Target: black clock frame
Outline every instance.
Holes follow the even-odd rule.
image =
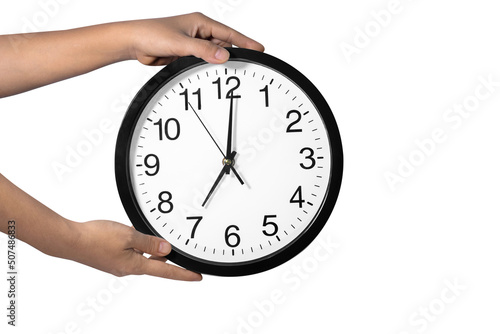
[[[343,153],[340,134],[333,114],[325,99],[316,87],[306,77],[293,67],[281,60],[268,54],[241,48],[227,48],[230,54],[229,61],[234,60],[255,63],[268,67],[282,74],[301,88],[318,110],[326,128],[331,149],[331,166],[329,187],[322,206],[307,228],[294,240],[284,247],[271,254],[261,258],[249,261],[234,263],[224,263],[204,260],[183,252],[172,245],[172,252],[166,257],[171,261],[190,270],[206,274],[221,276],[238,276],[254,274],[271,269],[289,260],[297,255],[309,245],[320,232],[328,220],[335,204],[340,190],[343,168]],[[141,88],[132,101],[124,117],[118,134],[115,153],[115,174],[117,186],[121,200],[127,214],[136,230],[146,234],[162,237],[149,223],[142,212],[135,197],[130,176],[129,163],[129,157],[131,142],[136,124],[145,107],[158,90],[178,75],[196,66],[207,64],[204,60],[191,56],[180,58],[165,67],[154,76]]]

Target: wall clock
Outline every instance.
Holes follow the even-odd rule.
[[[115,157],[116,180],[122,203],[135,228],[141,232],[162,237],[172,243],[171,261],[192,271],[221,276],[235,276],[253,274],[276,267],[298,254],[318,235],[330,216],[339,192],[343,168],[343,155],[340,135],[333,114],[323,96],[307,78],[288,64],[270,55],[246,49],[229,48],[230,58],[227,63],[214,65],[194,57],[183,57],[167,66],[145,84],[133,100],[124,118],[118,135]]]

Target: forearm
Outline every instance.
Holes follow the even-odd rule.
[[[123,60],[131,59],[131,53],[129,40],[131,37],[127,22],[120,22],[93,26],[69,30],[37,33],[0,36],[0,71],[1,75],[0,86],[0,97],[12,95],[75,76],[86,73],[101,67]]]
[[[49,255],[67,258],[74,257],[72,253],[79,238],[76,226],[78,224],[67,220],[45,206],[20,189],[0,174],[0,231],[7,233],[8,220],[12,220],[16,221],[16,238],[25,242],[45,253]]]
[[[135,59],[146,65],[167,65],[179,57],[191,55],[201,58],[210,63],[224,63],[229,57],[229,53],[222,47],[238,46],[263,51],[264,47],[259,43],[226,26],[199,13],[193,13],[173,17],[112,23],[62,31],[0,36],[0,98],[22,92],[85,73],[122,60]]]
[[[133,274],[145,274],[168,278],[192,281],[200,280],[202,276],[179,267],[164,263],[165,257],[172,250],[169,243],[160,238],[145,235],[125,225],[110,221],[93,221],[85,223],[77,223],[65,219],[36,200],[17,187],[0,174],[0,232],[8,233],[8,221],[15,220],[16,238],[29,244],[46,254],[76,261],[106,272],[119,276]],[[143,252],[153,255],[149,260],[143,256]]]

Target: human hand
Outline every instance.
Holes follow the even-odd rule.
[[[95,70],[107,65],[126,60],[138,60],[145,65],[166,65],[182,56],[194,55],[211,63],[223,63],[228,60],[229,54],[225,47],[236,46],[263,51],[264,47],[259,43],[226,26],[199,13],[164,18],[117,22],[67,30],[28,34],[0,35],[0,53],[2,57],[0,68],[2,75],[0,82],[0,98],[16,94]]]
[[[173,265],[164,263],[166,255],[170,253],[171,247],[169,243],[160,238],[143,234],[128,226],[112,221],[101,220],[84,223],[77,223],[59,215],[26,193],[0,174],[0,223],[13,219],[23,223],[16,224],[16,238],[29,244],[46,254],[75,261],[118,276],[144,274],[166,278],[190,281],[201,281],[201,275]],[[7,224],[0,224],[0,232],[8,233]],[[143,257],[143,253],[152,254],[150,258]]]
[[[132,41],[130,52],[132,57],[147,65],[165,65],[182,56],[192,55],[201,58],[210,63],[222,63],[228,60],[230,54],[224,48],[234,45],[260,51],[264,51],[263,45],[226,26],[199,13],[194,13],[164,18],[122,22],[128,27]]]
[[[84,223],[75,223],[74,228],[78,231],[74,249],[66,257],[70,259],[117,276],[134,275],[139,275],[143,274],[178,280],[191,281],[198,281],[202,279],[201,275],[171,264],[167,264],[165,256],[171,252],[171,245],[166,241],[160,238],[143,234],[128,226],[112,221],[101,220]],[[143,253],[152,254],[148,259]]]

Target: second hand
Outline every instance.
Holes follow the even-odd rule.
[[[199,120],[202,125],[210,137],[221,153],[224,158],[226,158],[225,154],[224,153],[213,137],[210,132],[207,128],[204,123],[199,116],[195,110],[192,106],[191,103],[188,103],[188,104],[196,116]],[[242,185],[244,185],[244,182],[236,171],[234,167],[235,166],[230,166],[230,168],[234,173],[237,178]]]

